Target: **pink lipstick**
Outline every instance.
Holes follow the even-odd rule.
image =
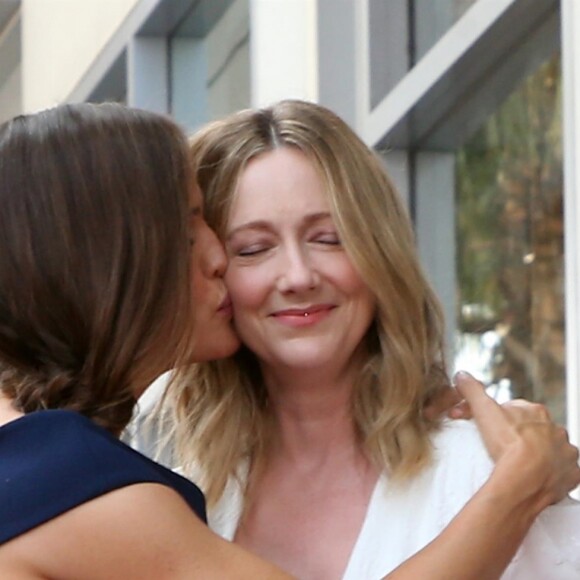
[[[303,308],[293,308],[276,311],[270,315],[278,322],[289,327],[297,328],[312,326],[325,319],[335,307],[333,304],[319,304]]]

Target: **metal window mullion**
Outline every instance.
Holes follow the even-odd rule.
[[[148,37],[136,36],[129,41],[127,64],[128,105],[164,114],[169,112],[168,79],[168,42],[166,37]]]

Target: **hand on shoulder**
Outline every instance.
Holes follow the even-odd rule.
[[[494,474],[496,478],[501,477],[510,488],[524,490],[529,498],[533,498],[538,513],[547,506],[562,499],[580,483],[580,468],[578,464],[578,449],[569,442],[567,433],[564,428],[553,423],[546,408],[542,405],[525,401],[514,401],[503,406],[498,404],[486,394],[484,386],[467,373],[460,372],[456,376],[457,389],[469,405],[489,454],[496,463]]]

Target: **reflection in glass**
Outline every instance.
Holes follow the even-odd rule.
[[[556,55],[522,83],[485,124],[457,154],[456,228],[457,246],[458,337],[456,366],[474,370],[490,384],[492,391],[501,399],[523,397],[547,404],[557,422],[565,422],[565,336],[563,238],[561,89],[560,56]]]

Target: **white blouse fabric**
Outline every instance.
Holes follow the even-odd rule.
[[[388,573],[435,538],[487,479],[493,467],[475,425],[468,421],[447,421],[433,439],[435,454],[433,463],[417,477],[396,486],[386,475],[380,477],[371,498],[365,519],[342,580],[375,580]],[[502,580],[580,580],[580,503],[570,499],[547,509],[538,517],[517,554],[503,576]],[[242,495],[239,482],[232,479],[219,503],[208,514],[210,528],[231,541],[234,537],[242,509]],[[241,481],[245,479],[247,468],[246,464],[240,468]]]

